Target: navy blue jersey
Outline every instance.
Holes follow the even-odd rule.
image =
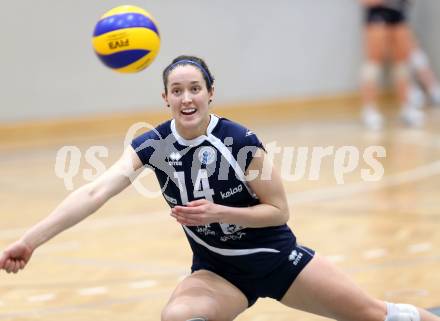
[[[168,121],[134,139],[132,145],[143,164],[154,170],[161,187],[164,198],[170,206],[183,205],[191,201],[204,198],[218,204],[234,207],[249,207],[260,203],[256,195],[250,188],[245,176],[246,170],[258,149],[264,149],[263,145],[253,132],[238,124],[227,119],[211,115],[206,134],[191,140],[186,140],[179,135],[176,129],[174,120]],[[296,243],[295,237],[287,225],[261,228],[251,228],[220,222],[199,226],[182,226],[185,232],[195,256],[195,261],[202,260],[214,265],[224,267],[229,273],[242,275],[260,271],[264,273],[268,271],[265,266],[270,264],[272,268],[277,264],[277,258],[282,261],[282,254],[288,253]]]

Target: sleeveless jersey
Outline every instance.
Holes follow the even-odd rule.
[[[186,140],[178,134],[174,120],[168,121],[134,139],[132,145],[143,164],[153,170],[160,184],[163,197],[170,206],[183,205],[193,200],[204,198],[217,204],[234,207],[249,207],[260,203],[257,197],[251,189],[245,177],[246,170],[258,149],[264,149],[263,145],[253,132],[238,124],[227,119],[211,115],[206,134],[191,140]],[[265,273],[282,261],[296,243],[296,238],[287,225],[259,228],[252,228],[221,222],[198,226],[182,226],[194,254],[194,262],[205,261],[217,269],[227,269],[227,273],[240,275]]]

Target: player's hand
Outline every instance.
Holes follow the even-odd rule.
[[[32,255],[33,251],[29,245],[22,241],[18,241],[8,246],[0,256],[0,270],[4,269],[8,273],[16,273],[25,267]]]
[[[190,226],[206,225],[207,224],[218,222],[220,221],[220,216],[219,216],[221,205],[215,204],[205,199],[200,199],[187,203],[186,206],[176,206],[171,209],[171,216],[175,218],[180,224]]]

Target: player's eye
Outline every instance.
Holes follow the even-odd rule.
[[[181,93],[181,89],[179,88],[173,88],[171,91],[172,94],[175,95],[180,95]]]
[[[193,88],[191,89],[193,93],[198,93],[201,89],[201,87],[199,86],[193,86],[195,87],[191,87]]]

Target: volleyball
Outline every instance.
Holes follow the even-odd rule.
[[[108,67],[116,71],[124,73],[133,73],[141,71],[150,65],[153,61],[158,53],[160,46],[160,37],[156,22],[152,16],[146,11],[140,7],[129,5],[123,5],[111,9],[101,16],[95,27],[93,35],[92,44],[95,52],[101,61]]]

